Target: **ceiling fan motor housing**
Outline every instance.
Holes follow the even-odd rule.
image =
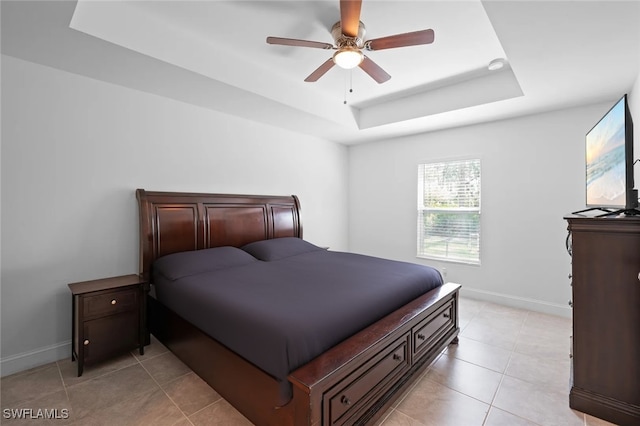
[[[333,26],[331,30],[331,34],[334,40],[336,47],[339,49],[347,47],[362,49],[364,45],[364,39],[366,31],[365,25],[361,21],[359,22],[358,33],[356,37],[351,37],[344,35],[342,31],[341,22],[337,21]]]

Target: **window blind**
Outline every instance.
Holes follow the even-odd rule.
[[[418,171],[418,239],[417,256],[480,264],[480,192],[481,186],[480,159],[471,159],[435,163],[419,164]]]

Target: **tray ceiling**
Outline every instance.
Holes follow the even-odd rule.
[[[539,112],[618,98],[630,89],[640,69],[640,2],[448,1],[363,1],[361,20],[367,28],[366,39],[429,28],[435,30],[434,44],[371,52],[367,55],[392,76],[390,81],[379,85],[358,68],[349,71],[334,67],[316,83],[305,83],[304,78],[333,54],[321,49],[266,45],[266,36],[297,38],[331,43],[330,27],[339,19],[339,1],[105,1],[83,0],[76,2],[2,2],[3,53],[15,56],[295,131],[350,144]],[[505,59],[505,68],[491,72],[486,66],[495,58]]]

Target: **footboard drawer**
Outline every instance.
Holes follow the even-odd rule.
[[[417,354],[426,349],[432,347],[432,343],[446,334],[450,329],[455,328],[455,312],[454,301],[452,300],[412,328],[413,349],[413,353]]]
[[[375,355],[362,366],[337,384],[324,395],[324,418],[329,420],[328,424],[335,425],[352,424],[363,407],[367,406],[367,403],[391,386],[396,378],[410,367],[409,343],[410,333],[407,333]]]

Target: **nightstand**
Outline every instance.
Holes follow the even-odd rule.
[[[127,275],[96,280],[68,284],[72,294],[72,360],[78,360],[78,376],[82,375],[85,363],[93,363],[138,348],[141,355],[144,354],[144,347],[146,327],[146,295],[149,283],[137,275]]]

